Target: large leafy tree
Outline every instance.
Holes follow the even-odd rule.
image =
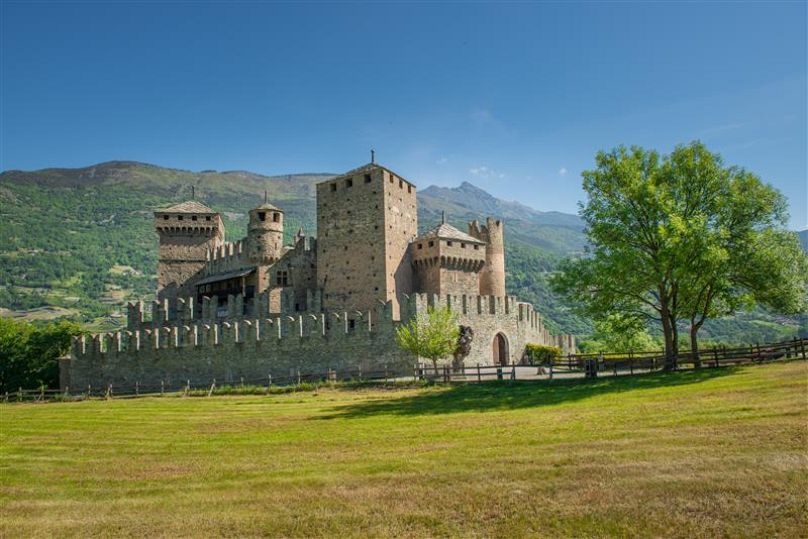
[[[12,319],[0,317],[0,392],[13,391],[20,387],[24,389],[34,389],[43,385],[52,388],[58,388],[59,378],[57,358],[69,350],[72,337],[81,333],[81,328],[76,323],[65,321],[35,325],[30,323],[16,321]]]
[[[411,319],[408,323],[397,328],[396,337],[398,345],[403,349],[419,357],[427,358],[431,360],[436,371],[438,361],[451,355],[456,348],[460,329],[453,313],[447,308],[429,308],[426,312],[422,312]]]
[[[805,254],[797,252],[796,236],[785,229],[786,205],[784,197],[753,174],[738,168],[724,166],[719,156],[708,151],[700,142],[677,147],[668,158],[637,147],[622,147],[596,155],[596,169],[583,173],[583,186],[589,198],[581,209],[591,247],[589,257],[566,261],[554,282],[555,288],[573,300],[583,312],[599,321],[617,313],[625,320],[634,319],[660,323],[664,337],[667,369],[676,366],[679,344],[678,321],[688,320],[691,330],[691,347],[697,352],[697,333],[707,319],[759,303],[792,313],[804,308],[806,289]],[[777,251],[788,254],[772,257],[772,244]]]

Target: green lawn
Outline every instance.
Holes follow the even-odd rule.
[[[256,536],[554,536],[805,537],[808,533],[808,465],[806,423],[808,416],[808,361],[761,366],[571,382],[474,385],[402,390],[333,390],[272,396],[189,398],[173,397],[67,403],[1,405],[0,536]]]

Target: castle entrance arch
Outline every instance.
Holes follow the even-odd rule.
[[[499,365],[504,366],[508,364],[509,355],[508,352],[508,344],[507,337],[502,333],[497,333],[494,338],[492,348],[493,346],[493,361],[494,365]]]

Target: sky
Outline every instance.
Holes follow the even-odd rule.
[[[247,170],[270,175],[309,172],[342,172],[368,162],[373,147],[377,160],[423,188],[431,184],[452,187],[466,180],[504,199],[517,200],[543,211],[576,212],[582,199],[580,171],[593,168],[596,151],[633,144],[668,153],[678,144],[701,140],[729,164],[748,168],[788,195],[793,229],[808,228],[807,50],[805,2],[616,3],[442,2],[395,3],[271,2],[16,2],[0,1],[0,170],[85,166],[109,160],[133,160],[189,170]]]

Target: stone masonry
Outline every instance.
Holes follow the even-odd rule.
[[[412,368],[419,360],[400,350],[395,343],[395,328],[430,308],[449,307],[459,322],[475,331],[467,366],[520,363],[527,343],[560,346],[566,353],[574,350],[574,339],[566,335],[551,335],[533,306],[505,294],[504,224],[489,217],[484,225],[472,221],[466,234],[444,222],[418,236],[416,186],[385,167],[372,163],[317,185],[318,239],[297,232],[292,245],[283,245],[283,210],[266,202],[251,210],[247,237],[236,243],[225,242],[221,215],[194,200],[155,212],[155,226],[160,239],[157,300],[152,304],[150,319],[141,303],[130,304],[126,331],[76,338],[70,357],[59,360],[62,388],[147,385],[163,382],[230,383],[244,379],[285,378],[295,372],[321,374],[330,371],[389,369],[400,373]]]

